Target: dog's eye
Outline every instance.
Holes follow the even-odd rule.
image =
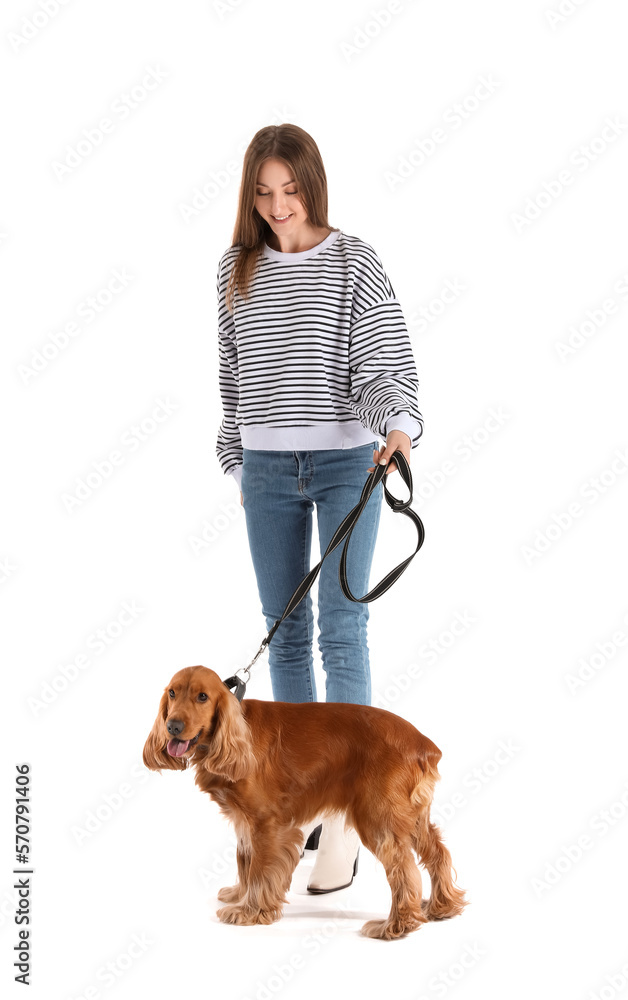
[[[175,697],[175,693],[173,689],[169,689],[169,696],[170,698],[174,698]]]
[[[206,693],[201,692],[198,696],[197,700],[201,702],[203,702],[207,701],[208,697]]]

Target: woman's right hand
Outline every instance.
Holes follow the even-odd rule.
[[[243,495],[241,491],[240,493],[240,502],[242,506],[243,504]]]

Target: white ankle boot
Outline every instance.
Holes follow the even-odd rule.
[[[350,886],[357,869],[360,840],[355,830],[351,827],[345,828],[345,814],[323,818],[316,861],[307,886],[308,891],[312,893],[326,893]]]
[[[302,859],[304,855],[305,845],[307,844],[310,837],[321,823],[320,818],[316,818],[307,824],[302,826],[301,829],[304,835],[304,845],[300,852],[300,856]],[[318,838],[316,838],[316,846],[318,846]]]

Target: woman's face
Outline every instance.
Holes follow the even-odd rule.
[[[261,165],[258,171],[255,202],[255,207],[260,215],[277,235],[285,234],[296,235],[303,226],[307,227],[307,214],[299,199],[297,185],[288,166],[281,160],[274,158],[267,158]]]

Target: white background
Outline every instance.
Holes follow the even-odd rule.
[[[13,980],[14,765],[27,761],[32,768],[32,998],[156,997],[305,998],[349,994],[368,997],[612,998],[628,985],[625,917],[628,780],[625,733],[628,602],[625,586],[628,449],[625,330],[628,307],[626,9],[621,0],[358,3],[202,2],[71,0],[61,5],[9,0],[3,4],[1,273],[4,311],[1,594],[5,688],[0,888],[0,965],[11,996],[23,994]],[[216,890],[234,881],[233,831],[187,773],[153,774],[142,768],[141,753],[164,686],[177,668],[203,662],[225,677],[249,660],[265,633],[236,485],[222,476],[214,450],[221,408],[217,389],[216,264],[232,238],[243,152],[259,127],[293,121],[315,137],[327,169],[330,223],[369,242],[381,257],[408,322],[418,367],[426,434],[412,457],[416,506],[426,524],[426,544],[394,589],[371,607],[370,639],[374,703],[386,704],[431,737],[444,752],[434,806],[470,905],[462,916],[387,944],[357,935],[363,920],[387,913],[390,898],[383,870],[365,850],[353,887],[317,899],[304,892],[313,855],[299,865],[283,920],[269,927],[237,928],[216,922]],[[384,509],[373,578],[413,546],[412,527]],[[66,497],[116,449],[123,459],[70,511]],[[271,698],[265,658],[256,667],[248,696]],[[95,144],[80,144],[108,116],[114,127]],[[80,315],[91,295],[102,303],[92,323]],[[123,119],[114,109],[133,91],[136,105]],[[170,400],[168,418],[150,423],[159,401]],[[57,169],[78,146],[77,164],[60,176]],[[108,641],[100,652],[93,635],[104,627]]]

